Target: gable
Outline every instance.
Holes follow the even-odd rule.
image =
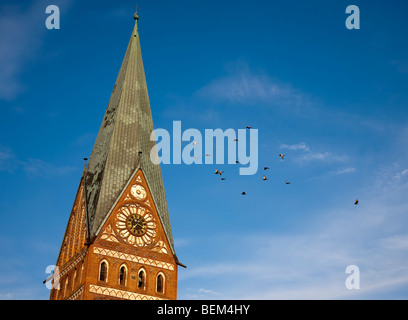
[[[143,169],[138,169],[134,176],[118,200],[109,217],[107,218],[98,234],[97,238],[95,242],[105,241],[117,246],[121,247],[121,252],[125,246],[141,252],[147,253],[147,252],[173,256],[170,245],[165,232],[148,184],[143,173]]]

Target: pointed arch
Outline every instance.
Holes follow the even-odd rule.
[[[72,285],[71,290],[72,291],[74,291],[77,285],[77,268],[75,267],[73,275],[73,276],[71,287]]]
[[[105,282],[109,281],[108,280],[108,271],[109,267],[108,263],[106,259],[105,259],[101,261],[99,265],[99,272],[98,281]]]
[[[67,274],[65,281],[64,287],[63,290],[64,290],[63,293],[63,297],[64,299],[67,295],[69,291],[68,284],[69,286],[69,278]]]
[[[159,293],[164,293],[165,291],[165,277],[163,273],[161,272],[159,272],[156,278],[156,292]]]
[[[119,285],[124,286],[126,286],[127,282],[127,277],[128,271],[126,264],[122,264],[119,269],[119,277],[118,282],[119,280]]]
[[[145,290],[146,286],[146,272],[144,268],[140,268],[138,272],[138,286],[137,284],[138,289],[143,290]]]

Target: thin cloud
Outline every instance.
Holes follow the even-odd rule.
[[[213,290],[217,291],[223,299],[344,299],[368,296],[389,290],[395,287],[408,285],[408,271],[400,267],[408,263],[405,253],[407,244],[406,236],[399,234],[385,239],[381,237],[396,226],[392,220],[396,218],[401,218],[402,212],[399,210],[387,217],[392,208],[375,211],[375,206],[370,206],[357,214],[344,209],[329,211],[321,223],[316,221],[312,229],[299,234],[290,234],[281,236],[267,235],[248,235],[240,239],[239,243],[242,251],[247,252],[245,259],[232,262],[220,261],[195,267],[191,266],[188,274],[179,276],[182,284],[190,278],[202,278],[214,284]],[[346,288],[345,281],[349,275],[345,272],[347,265],[358,265],[361,276],[361,289],[357,292]],[[237,281],[244,277],[247,281]],[[205,298],[212,298],[209,294]]]
[[[356,168],[352,167],[348,167],[346,168],[340,169],[335,172],[336,175],[340,175],[350,173],[352,173],[356,171]]]
[[[214,295],[220,295],[220,293],[218,292],[216,292],[212,290],[200,288],[198,291],[200,293],[202,293]]]
[[[14,157],[14,155],[11,150],[12,149],[2,147],[0,150],[0,165],[3,161],[4,162],[9,159]]]
[[[12,100],[25,90],[25,85],[21,79],[25,67],[39,55],[39,51],[42,45],[45,33],[49,32],[45,25],[45,21],[47,17],[45,10],[48,5],[53,4],[45,0],[39,0],[28,3],[20,4],[18,0],[11,4],[5,4],[0,7],[0,100]],[[62,0],[57,2],[60,9],[65,14],[74,1],[68,1]]]
[[[301,143],[289,145],[287,144],[282,144],[281,143],[280,148],[284,149],[295,150],[303,150],[308,151],[310,150],[308,146],[304,143],[303,142]]]
[[[401,171],[396,173],[394,177],[399,180],[406,176],[408,176],[408,169],[405,169]]]
[[[348,158],[347,156],[343,155],[337,155],[330,152],[309,152],[307,153],[302,155],[298,158],[298,161],[302,162],[313,161],[332,162],[345,162]]]
[[[11,167],[12,159],[16,157],[15,156],[11,149],[6,147],[0,147],[0,171],[12,171],[12,165]]]
[[[199,288],[198,290],[195,288],[187,288],[186,290],[185,288],[184,298],[189,300],[192,299],[198,299],[200,300],[205,299],[209,299],[220,298],[221,294],[218,292],[214,291],[210,289]]]
[[[406,234],[397,234],[380,240],[380,245],[387,249],[396,250],[402,249],[407,250],[408,250],[408,235]]]
[[[345,155],[340,155],[332,153],[327,151],[323,152],[319,152],[313,151],[306,143],[302,142],[295,144],[281,144],[280,147],[281,149],[285,149],[293,151],[300,151],[303,153],[296,156],[296,161],[301,162],[319,161],[324,162],[345,162],[349,158]]]
[[[46,2],[40,1],[28,7],[16,5],[7,5],[2,7],[0,11],[0,99],[7,100],[11,100],[24,90],[24,85],[21,81],[20,76],[27,62],[31,60],[34,56],[41,43],[41,39],[46,29],[44,25]]]
[[[78,167],[66,166],[56,166],[38,159],[29,159],[26,161],[21,161],[20,163],[24,171],[30,175],[35,176],[45,177],[62,176],[78,171]]]
[[[44,177],[48,177],[63,176],[78,171],[78,167],[68,166],[58,166],[44,161],[39,159],[31,158],[24,160],[19,159],[10,148],[4,147],[0,147],[0,171],[7,171],[11,173],[15,172],[17,170],[21,170],[30,176]]]
[[[224,244],[224,250],[230,252],[246,252],[243,256],[238,254],[233,260],[216,257],[214,261],[207,261],[203,264],[192,265],[180,275],[180,282],[184,283],[198,279],[212,284],[211,290],[219,292],[222,299],[369,299],[408,285],[408,257],[406,253],[408,246],[408,237],[406,232],[408,204],[404,200],[408,191],[408,185],[398,183],[391,188],[374,187],[361,195],[364,200],[359,206],[354,206],[352,202],[313,214],[314,219],[309,222],[308,227],[296,233],[229,235],[230,242]],[[350,265],[357,265],[360,271],[360,290],[349,290],[344,283],[348,276],[345,268]],[[401,201],[389,202],[390,196]],[[213,237],[214,245],[218,242],[218,238]],[[382,177],[373,176],[373,181]],[[203,298],[214,298],[208,295]]]
[[[214,101],[238,104],[256,103],[281,104],[294,104],[298,105],[304,100],[303,95],[293,89],[287,84],[283,84],[271,78],[267,74],[253,72],[246,64],[238,64],[233,73],[216,79],[196,92],[196,96]]]
[[[399,72],[404,74],[408,74],[408,61],[406,60],[394,60],[390,62],[391,64],[396,66],[398,71]]]
[[[381,188],[385,190],[392,190],[396,188],[400,188],[400,189],[404,188],[408,186],[408,169],[406,169],[406,162],[402,161],[396,162],[388,163],[379,167],[375,172],[377,178],[373,185],[377,188]]]

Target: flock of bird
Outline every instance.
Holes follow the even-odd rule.
[[[225,172],[217,169],[215,171],[215,174],[219,174],[221,176]],[[281,153],[278,155],[283,161],[285,157],[285,154]],[[357,197],[354,202],[354,205],[358,205],[359,203],[359,201]],[[264,176],[263,174],[262,180],[266,181],[268,179],[265,174]],[[247,195],[245,191],[244,191],[240,194],[244,196]],[[264,167],[264,170],[268,170],[271,168],[267,167]],[[289,185],[290,183],[289,181],[285,181],[285,184]],[[253,127],[249,126],[246,126],[247,129],[251,129]],[[226,178],[225,177],[221,177],[221,180],[226,180]],[[239,141],[236,139],[234,139],[234,141]],[[236,163],[239,163],[237,160]],[[208,155],[206,154],[206,156],[210,156]]]
[[[219,174],[221,177],[224,172],[218,169],[216,169],[215,172],[215,174]],[[285,154],[281,153],[279,153],[279,156],[283,161],[285,157]],[[268,179],[265,174],[264,176],[263,174],[262,180],[267,181],[265,180],[269,180]],[[246,195],[246,192],[244,191],[240,194],[244,196]],[[264,170],[268,170],[271,168],[267,167],[264,167]],[[291,183],[288,181],[284,181],[286,182],[284,183],[289,185]],[[253,127],[249,126],[246,126],[247,129],[251,129]],[[226,178],[224,177],[219,178],[222,180],[226,180]],[[238,141],[238,139],[234,138],[234,141]],[[209,154],[205,154],[205,156],[210,156]],[[198,142],[194,142],[194,145],[198,144],[196,143]],[[236,163],[239,163],[239,161],[236,161]]]
[[[222,176],[222,174],[225,172],[218,169],[216,169],[214,173],[219,175]],[[281,153],[280,152],[279,156],[283,161],[284,159],[285,155]],[[262,180],[263,180],[265,181],[269,179],[265,176],[267,175],[263,175]],[[264,171],[271,169],[268,167],[264,167]],[[242,195],[246,195],[246,192],[244,191],[240,194]],[[221,180],[226,180],[226,178],[225,177],[221,177]],[[285,181],[285,184],[290,184],[290,182],[289,181]],[[246,127],[249,129],[252,127]],[[238,163],[238,161],[235,162]]]

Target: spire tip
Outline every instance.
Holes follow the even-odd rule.
[[[139,7],[137,4],[135,8],[136,10],[136,11],[134,15],[133,16],[136,21],[139,19],[138,10],[139,12]]]

